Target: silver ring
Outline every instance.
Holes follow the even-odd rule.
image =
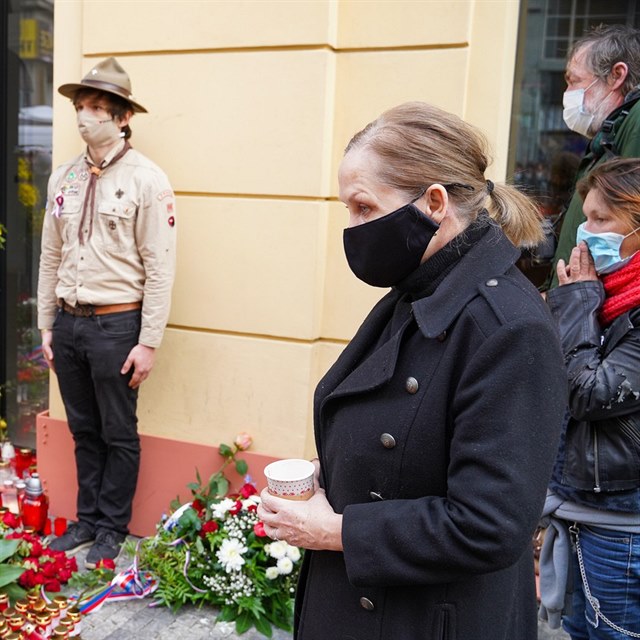
[[[276,541],[280,540],[279,539],[278,534],[278,528],[274,529],[274,534],[273,536]]]

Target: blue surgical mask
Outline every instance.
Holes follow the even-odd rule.
[[[576,243],[585,242],[594,261],[596,272],[600,275],[611,273],[617,271],[630,261],[634,254],[625,258],[620,257],[620,251],[621,245],[624,239],[636,232],[638,228],[626,235],[619,234],[614,232],[594,233],[589,232],[585,228],[586,223],[582,223],[577,230]]]

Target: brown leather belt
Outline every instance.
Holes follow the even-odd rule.
[[[58,306],[71,315],[81,317],[88,317],[122,312],[141,309],[143,303],[137,302],[98,306],[87,304],[78,304],[74,306],[59,298]]]

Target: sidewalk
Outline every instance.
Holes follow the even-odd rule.
[[[229,640],[264,640],[265,636],[257,632],[254,628],[241,636],[235,633],[235,623],[216,623],[217,610],[210,608],[183,607],[176,615],[164,607],[149,607],[155,601],[150,597],[118,602],[107,602],[99,609],[82,618],[82,640],[216,640],[225,638]],[[122,552],[116,564],[116,571],[122,571],[130,566],[133,559]],[[293,635],[275,628],[271,640],[291,640]],[[87,548],[78,552],[76,556],[79,570],[83,571]]]
[[[153,597],[143,599],[120,602],[107,602],[100,609],[83,617],[82,636],[83,640],[214,640],[222,639],[233,640],[264,640],[265,636],[253,629],[240,636],[235,633],[235,625],[231,623],[215,623],[216,610],[209,608],[184,607],[176,614],[163,607],[150,607]],[[569,640],[569,636],[560,630],[551,631],[545,623],[539,622],[538,640]],[[117,563],[117,571],[128,569],[132,559],[122,553]],[[272,640],[291,640],[292,634],[275,629]],[[76,555],[79,569],[83,571],[86,549]],[[330,630],[326,640],[331,640]]]

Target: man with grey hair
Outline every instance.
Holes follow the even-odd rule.
[[[622,25],[601,25],[588,32],[574,43],[569,53],[565,76],[567,88],[563,98],[563,115],[565,122],[570,129],[590,139],[589,144],[576,174],[576,183],[600,163],[615,156],[630,157],[640,157],[640,49],[640,30]],[[578,193],[574,192],[563,218],[562,226],[549,280],[551,287],[558,286],[556,267],[559,258],[567,262],[572,249],[575,245],[577,228],[585,220],[582,210],[582,200]]]

